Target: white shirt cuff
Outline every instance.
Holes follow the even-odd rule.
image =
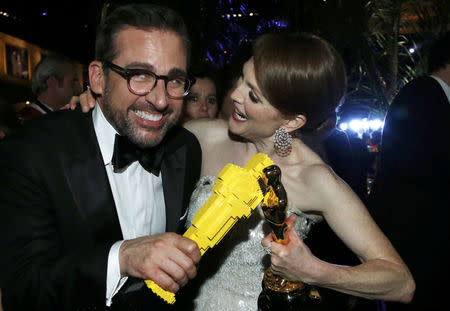
[[[129,277],[121,277],[120,269],[119,256],[119,251],[120,247],[124,241],[124,239],[113,244],[109,252],[108,259],[107,267],[106,292],[106,306],[111,306],[113,297],[120,289]]]

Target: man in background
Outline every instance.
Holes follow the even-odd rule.
[[[76,68],[76,64],[71,60],[64,56],[55,54],[46,56],[37,64],[33,72],[32,79],[32,92],[36,98],[34,102],[26,106],[18,112],[19,122],[23,122],[51,112],[59,109],[70,102],[73,96],[79,95],[81,91],[81,87]]]
[[[447,305],[447,287],[450,257],[449,252],[450,184],[450,33],[448,32],[431,47],[429,55],[429,75],[416,78],[402,88],[392,103],[387,113],[383,132],[379,166],[373,192],[370,198],[369,205],[373,217],[390,239],[410,269],[417,285],[414,300],[408,305],[388,303],[388,310],[429,310],[431,305]]]

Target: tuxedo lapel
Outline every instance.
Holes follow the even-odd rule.
[[[165,154],[162,163],[161,170],[163,186],[164,197],[166,208],[166,231],[176,232],[179,225],[183,210],[184,204],[184,191],[186,160],[184,147],[182,147],[173,153]]]
[[[83,217],[95,240],[99,242],[117,241],[123,238],[114,201],[94,129],[91,114],[81,116],[82,120],[78,122],[79,126],[74,129],[75,134],[71,143],[73,149],[69,155],[64,159],[66,163],[64,165],[66,175],[74,200],[81,215]]]
[[[161,167],[164,196],[166,205],[166,231],[181,233],[186,215],[185,214],[191,194],[199,178],[201,167],[201,149],[198,141],[193,134],[181,127],[173,127],[166,135],[162,143],[164,144],[164,156]]]

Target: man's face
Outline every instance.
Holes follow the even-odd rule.
[[[59,101],[59,108],[69,103],[70,99],[75,95],[79,95],[81,92],[79,84],[79,81],[75,66],[71,64],[65,64],[64,67],[64,77],[62,81],[58,82],[55,90],[58,95]],[[78,89],[77,87],[78,84]]]
[[[182,111],[183,99],[172,99],[166,96],[164,80],[158,80],[154,89],[148,95],[135,95],[129,90],[126,79],[112,69],[105,76],[105,88],[103,96],[99,103],[107,119],[121,135],[127,136],[130,140],[141,147],[150,147],[159,144],[167,132],[178,120]],[[157,30],[143,30],[131,27],[121,30],[116,39],[116,45],[118,52],[117,57],[111,62],[126,69],[147,69],[158,75],[167,75],[171,72],[178,71],[186,72],[187,61],[185,48],[179,36],[173,32],[164,32]]]

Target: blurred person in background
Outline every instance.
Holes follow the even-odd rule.
[[[21,109],[18,113],[18,118],[21,123],[26,121],[62,108],[64,106],[69,103],[73,96],[79,95],[82,91],[75,62],[68,58],[61,55],[53,54],[44,57],[36,66],[33,71],[32,80],[32,92],[36,98],[35,101]]]
[[[386,116],[381,143],[380,161],[371,196],[369,198],[369,208],[374,218],[390,239],[410,269],[417,284],[417,288],[414,300],[408,305],[388,303],[388,310],[429,310],[431,305],[447,305],[446,284],[448,280],[450,258],[449,254],[450,182],[450,33],[448,32],[434,43],[429,52],[429,75],[416,78],[402,88],[390,106]]]
[[[217,96],[217,87],[215,75],[212,69],[204,65],[197,69],[193,69],[191,75],[195,79],[195,83],[192,86],[189,94],[185,97],[182,118],[180,119],[181,123],[194,119],[207,118],[216,118],[219,107]]]

